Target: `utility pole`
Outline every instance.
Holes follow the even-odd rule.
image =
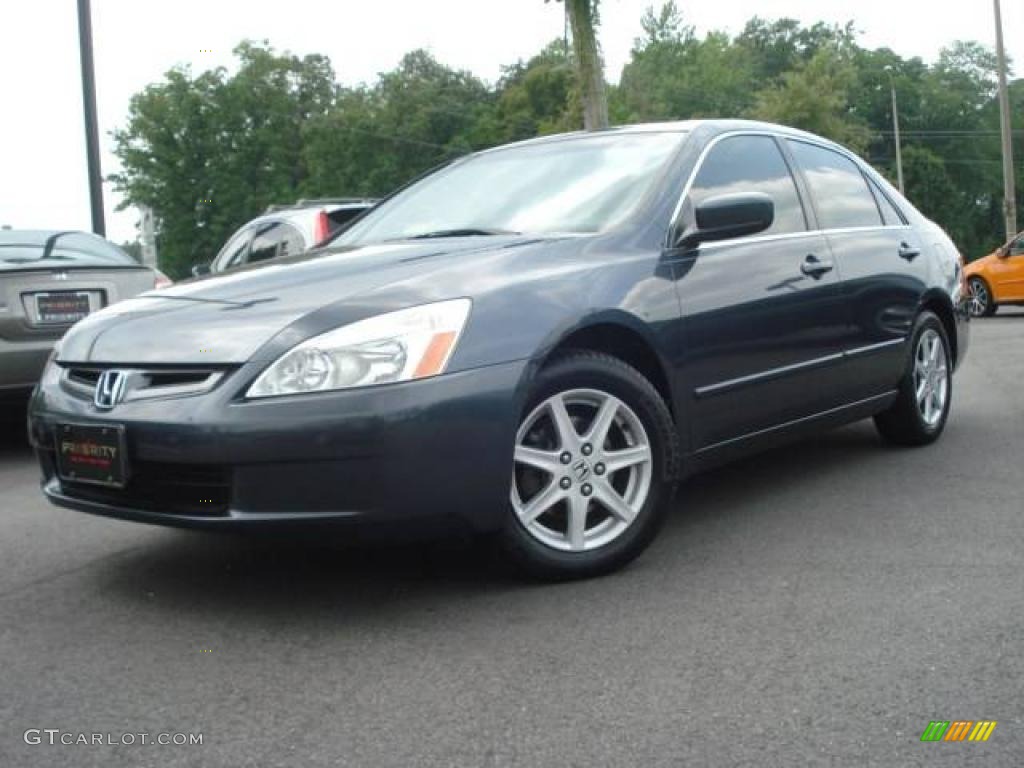
[[[141,217],[139,226],[141,234],[142,264],[155,268],[157,267],[157,252],[156,245],[154,211],[150,206],[139,206],[140,213]]]
[[[93,54],[90,0],[78,0],[78,17],[82,88],[90,203],[93,232],[105,238],[105,227],[97,119]]]
[[[898,111],[896,92],[894,80],[892,73],[893,69],[891,65],[886,65],[885,70],[889,77],[891,89],[892,110],[895,145],[895,152],[897,168],[898,184],[898,188],[901,194],[905,195],[905,190],[903,168],[901,150],[901,142]]]
[[[1017,234],[1015,180],[1013,162],[1011,123],[1007,78],[1007,71],[1003,36],[1000,0],[994,0],[996,31],[996,48],[998,63],[998,75],[1004,185],[1004,206],[1007,242]]]

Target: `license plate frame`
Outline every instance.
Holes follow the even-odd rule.
[[[41,325],[69,325],[79,321],[90,314],[92,310],[92,297],[90,291],[52,291],[34,294],[37,322]],[[45,303],[50,299],[68,301],[74,300],[73,306],[62,312],[45,307]]]
[[[124,488],[129,480],[126,452],[126,428],[121,424],[58,423],[55,430],[56,467],[59,478],[68,482],[83,483],[112,488]]]

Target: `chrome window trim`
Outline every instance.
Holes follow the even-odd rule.
[[[681,214],[685,202],[699,173],[712,149],[723,140],[739,136],[764,136],[782,141],[789,140],[800,141],[818,148],[835,152],[851,161],[864,174],[860,159],[841,146],[818,141],[812,137],[796,136],[781,132],[762,129],[743,129],[721,133],[710,140],[699,155],[673,211],[665,237],[665,248],[672,247],[669,239]],[[700,245],[701,251],[744,243],[755,243],[814,235],[842,234],[852,232],[898,229],[912,229],[912,224],[888,225],[884,224],[884,219],[879,212],[879,225],[828,229],[809,229],[803,232],[795,232],[737,238],[709,243]],[[901,209],[893,204],[899,214],[906,219]],[[814,205],[812,201],[802,201],[805,205],[809,204]],[[865,179],[866,186],[869,180]],[[868,186],[869,193],[873,194]]]
[[[814,236],[824,236],[873,231],[898,230],[907,230],[912,229],[912,225],[887,225],[876,227],[857,227],[830,229],[817,229],[794,233],[783,233],[772,235],[758,235],[704,243],[700,245],[700,250],[707,251],[743,244],[768,242],[792,239],[799,239]]]

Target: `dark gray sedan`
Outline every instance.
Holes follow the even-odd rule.
[[[0,396],[25,394],[36,384],[56,341],[78,320],[109,305],[169,282],[163,275],[138,263],[120,248],[95,235],[79,231],[1,230],[0,235]]]
[[[82,511],[140,521],[217,529],[282,525],[375,524],[398,531],[442,518],[497,537],[520,564],[549,578],[585,576],[616,568],[639,554],[656,533],[680,477],[802,434],[872,417],[887,441],[920,446],[941,436],[953,399],[953,370],[968,348],[961,259],[949,238],[857,156],[820,137],[764,123],[701,121],[549,137],[461,158],[387,199],[321,250],[153,293],[92,315],[69,331],[30,404],[30,429],[50,501]]]

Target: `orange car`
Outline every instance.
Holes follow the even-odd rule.
[[[964,270],[968,285],[970,314],[975,317],[990,316],[995,313],[1000,305],[1024,305],[1024,233],[1020,233],[1013,239],[992,253],[968,264]]]

